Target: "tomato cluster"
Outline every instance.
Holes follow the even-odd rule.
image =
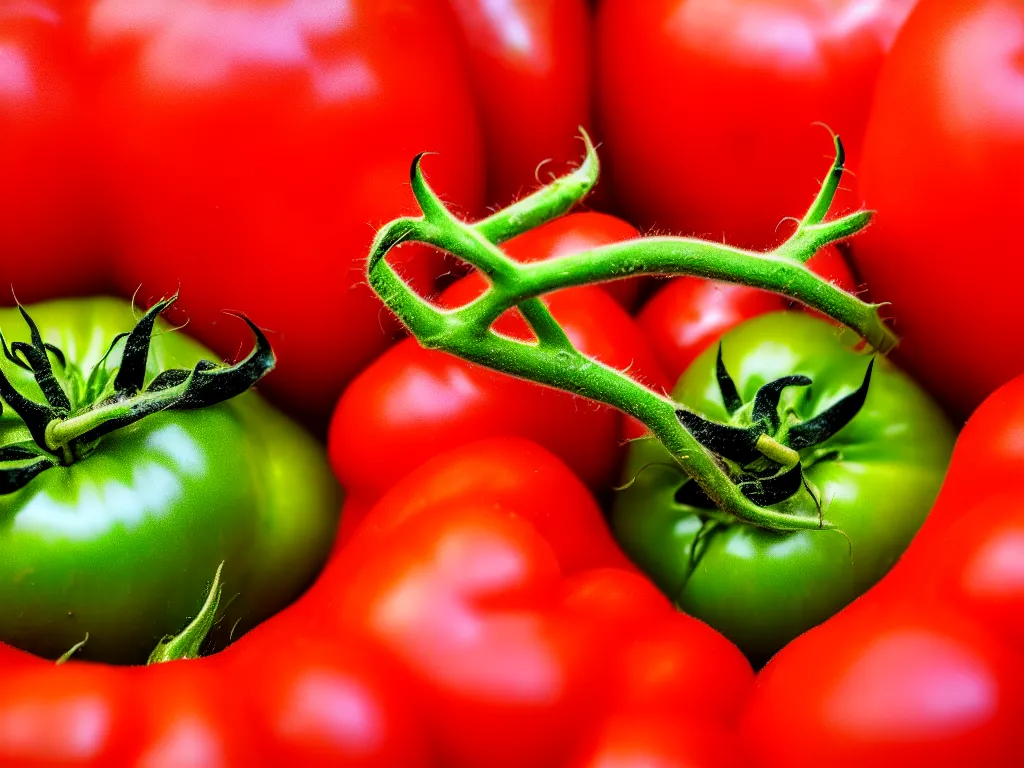
[[[14,306],[0,310],[0,766],[486,766],[1014,764],[1024,712],[1024,549],[1024,317],[1013,221],[1024,208],[1024,11],[1017,0],[895,0],[885,3],[796,0],[353,0],[27,0],[0,6],[0,242]],[[730,517],[698,473],[640,417],[588,399],[581,379],[561,392],[449,354],[436,339],[409,338],[367,282],[367,255],[389,218],[430,219],[408,163],[429,150],[429,186],[479,244],[526,266],[622,247],[642,255],[648,235],[682,235],[769,253],[798,230],[826,164],[837,132],[848,164],[831,216],[868,206],[876,214],[864,234],[820,249],[801,272],[879,304],[902,342],[891,356],[873,355],[827,316],[766,290],[694,277],[636,277],[570,287],[501,306],[488,333],[544,350],[539,311],[587,361],[663,396],[699,450],[754,505],[815,524],[781,530]],[[459,245],[440,238],[396,245],[386,261],[425,304],[461,318],[509,276],[451,258]],[[530,218],[526,195],[575,166],[581,128],[595,137],[606,169],[587,210],[548,215],[510,239],[488,240],[486,221]]]

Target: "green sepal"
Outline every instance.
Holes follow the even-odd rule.
[[[220,581],[224,561],[218,567],[204,603],[195,618],[177,635],[164,637],[158,644],[147,660],[147,665],[186,659],[197,659],[200,655],[202,646],[214,626],[223,588]]]
[[[104,354],[91,370],[85,385],[86,395],[93,403],[102,399],[100,395],[109,383],[109,372],[106,366],[106,362],[116,346],[122,339],[126,339],[130,334],[129,332],[121,332],[114,337]]]

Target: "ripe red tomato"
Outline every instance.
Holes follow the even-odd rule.
[[[267,329],[280,360],[264,389],[307,420],[321,424],[345,382],[392,341],[392,327],[362,279],[362,266],[375,226],[404,212],[416,213],[405,177],[410,157],[428,149],[454,159],[437,165],[431,181],[461,213],[483,213],[484,149],[493,198],[503,202],[535,183],[537,164],[553,152],[559,161],[578,158],[577,128],[589,114],[588,21],[582,0],[494,3],[479,0],[409,0],[405,2],[276,0],[93,0],[71,3],[29,0],[0,7],[0,162],[6,176],[0,196],[0,250],[20,300],[115,289],[130,297],[142,286],[142,300],[182,288],[179,319],[191,318],[204,340],[226,357],[236,353],[242,340],[235,323],[223,321],[222,309],[243,309]],[[430,290],[437,272],[421,257],[406,266],[409,277]]]
[[[853,244],[855,261],[875,299],[892,302],[895,327],[904,339],[897,351],[898,359],[958,416],[965,416],[992,390],[1024,370],[1024,303],[1019,299],[1024,270],[1015,218],[1024,207],[1024,187],[1020,183],[1024,159],[1024,6],[1014,0],[923,0],[900,34],[881,75],[869,123],[860,183],[867,205],[879,211],[873,226]]]
[[[801,215],[813,198],[832,151],[828,133],[812,124],[821,121],[844,138],[851,167],[856,171],[860,157],[861,137],[876,76],[893,36],[915,0],[864,3],[858,0],[653,0],[606,0],[598,8],[596,39],[598,125],[616,202],[637,225],[726,240],[733,245],[760,248],[776,244],[788,230],[782,219]]]
[[[657,708],[673,712],[677,731],[681,721],[709,721],[716,733],[733,720],[752,684],[752,669],[738,650],[706,625],[675,611],[641,576],[610,566],[606,521],[579,482],[553,455],[518,438],[470,443],[419,466],[399,482],[376,504],[349,544],[332,561],[317,588],[333,597],[317,606],[327,632],[353,625],[385,647],[411,675],[407,697],[421,701],[438,763],[448,766],[564,766],[581,739],[609,714],[629,718]],[[520,482],[492,484],[488,475],[500,466],[512,467]]]
[[[267,329],[279,358],[279,368],[265,383],[271,395],[289,394],[290,407],[312,419],[328,412],[344,382],[390,343],[379,322],[379,303],[363,281],[362,267],[376,224],[415,208],[406,179],[410,157],[427,148],[462,160],[438,165],[431,181],[462,209],[477,210],[482,194],[482,150],[472,98],[449,13],[440,13],[432,0],[404,3],[237,2],[225,0],[154,0],[142,14],[134,0],[106,0],[90,4],[82,33],[96,71],[98,141],[111,208],[117,216],[116,277],[121,290],[130,294],[141,284],[146,295],[169,293],[182,286],[182,304],[201,338],[226,355],[236,352],[240,330],[220,313],[226,308],[243,309]]]
[[[721,337],[725,332],[751,317],[785,309],[791,302],[776,294],[740,285],[716,282],[688,276],[673,279],[656,293],[644,306],[637,318],[650,343],[658,362],[672,381],[676,381],[697,356]],[[827,248],[810,259],[807,265],[814,271],[846,290],[851,291],[856,287],[856,282],[845,261],[836,248]]]
[[[1020,754],[1007,748],[1020,742],[1020,723],[1024,721],[1024,664],[1018,654],[966,617],[911,600],[885,605],[868,594],[833,620],[797,638],[771,661],[761,673],[742,722],[742,732],[755,766],[801,766],[1014,765]]]
[[[580,126],[588,126],[590,113],[590,31],[588,10],[583,0],[507,0],[497,3],[486,0],[448,0],[456,14],[469,58],[469,72],[482,125],[487,155],[487,202],[504,206],[535,186],[535,179],[564,173],[568,163],[578,161],[582,148],[577,139]]]
[[[94,268],[99,249],[95,237],[94,213],[84,206],[87,154],[82,150],[87,141],[88,122],[81,101],[84,75],[81,55],[54,2],[29,0],[0,5],[0,166],[3,182],[0,186],[0,247],[3,253],[4,274],[0,302],[7,306],[12,300],[6,289],[13,287],[22,302],[97,291],[108,285],[109,271]]]
[[[623,418],[618,412],[562,392],[476,366],[440,351],[424,349],[413,339],[406,339],[388,350],[357,377],[343,394],[332,420],[328,442],[331,462],[350,499],[362,505],[372,502],[397,481],[435,454],[478,438],[506,435],[522,436],[538,442],[564,460],[594,491],[606,492],[614,483],[620,461]],[[575,345],[587,354],[633,375],[653,386],[664,386],[665,380],[635,322],[604,290],[591,286],[561,291],[547,297],[548,306]],[[480,294],[484,279],[473,273],[450,287],[440,301],[447,306],[461,305]],[[504,333],[528,339],[522,316],[509,312],[495,326]]]

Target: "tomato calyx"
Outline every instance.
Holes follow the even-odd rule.
[[[730,417],[728,424],[713,420],[683,406],[676,408],[676,415],[683,427],[707,450],[734,481],[744,496],[760,506],[768,506],[785,501],[804,489],[809,493],[820,515],[821,511],[820,495],[803,474],[803,462],[821,460],[813,449],[836,434],[854,418],[864,405],[870,385],[874,359],[870,359],[861,384],[858,388],[811,418],[803,419],[791,405],[780,407],[783,392],[789,387],[811,387],[813,380],[803,375],[784,376],[760,386],[751,402],[744,403],[723,361],[722,346],[719,342],[716,366],[716,378],[723,405]]]
[[[179,634],[162,638],[145,663],[149,665],[171,661],[199,658],[201,649],[215,623],[223,590],[221,579],[224,562],[221,562],[217,569],[203,605],[195,617]]]
[[[244,315],[236,315],[248,325],[255,338],[255,347],[245,358],[232,366],[201,359],[192,369],[167,369],[147,379],[150,346],[157,317],[173,305],[178,293],[153,305],[130,331],[116,335],[100,360],[86,374],[57,347],[44,341],[38,327],[24,307],[18,307],[29,330],[31,342],[16,341],[9,345],[1,332],[0,338],[3,354],[11,366],[0,365],[0,398],[19,416],[25,427],[16,439],[0,447],[0,495],[17,491],[46,469],[72,464],[94,450],[103,436],[164,410],[192,410],[212,406],[243,393],[274,368],[276,359],[266,336]],[[35,389],[43,399],[23,393]]]

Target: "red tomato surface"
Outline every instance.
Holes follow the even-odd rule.
[[[741,727],[756,766],[798,766],[1015,765],[1019,760],[1020,723],[1024,721],[1024,662],[1018,653],[961,615],[909,600],[884,605],[868,594],[834,619],[794,640],[761,673]]]
[[[238,353],[242,328],[220,315],[224,308],[245,311],[270,332],[280,363],[264,390],[313,424],[321,424],[343,384],[390,343],[394,327],[362,280],[363,263],[375,226],[414,209],[405,174],[411,156],[428,149],[451,158],[431,180],[459,213],[482,213],[486,165],[492,200],[504,203],[537,183],[536,165],[553,155],[556,171],[579,156],[578,127],[589,119],[589,21],[582,0],[494,3],[483,0],[294,0],[153,0],[84,0],[72,4],[27,0],[0,8],[0,158],[7,182],[0,194],[0,248],[21,301],[114,289],[145,300],[181,288],[180,319],[191,318],[207,342],[226,358]],[[434,286],[436,262],[419,257],[405,271],[427,293]]]
[[[720,338],[725,332],[751,317],[785,309],[792,303],[777,294],[744,286],[685,276],[672,279],[645,304],[637,318],[661,367],[674,383],[696,357]],[[830,247],[813,256],[807,263],[812,270],[847,291],[855,290],[856,282],[840,252]]]
[[[876,76],[891,41],[914,1],[804,0],[606,0],[598,6],[596,34],[597,119],[616,204],[639,226],[726,241],[739,246],[764,248],[776,244],[790,231],[783,218],[801,216],[812,200],[832,153],[830,135],[814,123],[824,123],[843,137],[852,169],[856,172],[861,156],[861,140]],[[858,198],[849,195],[837,204],[839,208],[855,206]]]
[[[1019,182],[1024,163],[1024,7],[1017,0],[923,0],[899,36],[882,73],[869,122],[860,183],[867,204],[878,211],[874,225],[854,243],[854,259],[875,300],[891,301],[896,330],[905,338],[897,351],[898,359],[958,416],[965,418],[984,397],[1024,369],[1024,306],[1018,293],[1024,278],[1016,221],[1024,207],[1024,188]]]
[[[474,211],[480,203],[483,183],[481,144],[472,97],[450,20],[432,1],[328,3],[207,0],[158,0],[141,7],[133,0],[92,2],[82,32],[97,73],[97,132],[111,208],[117,214],[116,276],[120,289],[130,295],[141,284],[147,297],[182,289],[182,306],[202,339],[224,354],[234,354],[242,335],[239,324],[223,318],[223,308],[242,310],[266,328],[281,362],[263,388],[273,396],[287,396],[290,407],[311,419],[328,411],[345,381],[389,344],[378,319],[379,304],[364,282],[362,268],[375,225],[415,208],[407,182],[408,160],[426,148],[461,158],[461,162],[439,164],[432,182],[456,204]]]
[[[577,139],[580,126],[588,126],[590,114],[590,19],[584,0],[448,0],[455,12],[469,56],[471,81],[481,120],[487,156],[487,202],[505,206],[553,174],[563,174],[568,163],[577,161],[583,148]],[[455,155],[449,161],[462,162],[462,155]]]
[[[621,454],[624,417],[613,410],[568,394],[474,365],[440,351],[423,349],[414,339],[406,339],[386,352],[356,378],[340,399],[329,430],[329,453],[335,472],[354,505],[366,508],[400,478],[439,452],[484,437],[506,435],[529,437],[561,457],[595,492],[606,492],[614,483]],[[570,339],[584,353],[618,369],[628,369],[631,375],[654,388],[666,383],[637,325],[603,289],[592,286],[555,292],[545,299]],[[471,274],[449,287],[438,303],[449,307],[463,305],[480,294],[486,284],[479,274]],[[522,317],[510,310],[494,326],[503,333],[525,339],[530,337]]]
[[[709,719],[717,730],[726,730],[752,683],[749,664],[737,649],[708,627],[673,610],[651,585],[634,573],[613,567],[600,541],[607,534],[606,523],[594,503],[580,504],[584,489],[552,455],[519,439],[497,439],[468,444],[417,468],[399,482],[373,508],[348,545],[332,561],[322,580],[336,597],[321,607],[326,626],[359,626],[392,653],[415,679],[410,691],[430,703],[423,710],[434,735],[438,763],[448,766],[563,765],[595,726],[613,712],[626,715],[671,702],[676,722]],[[487,491],[489,469],[503,462],[524,468],[534,478]],[[552,481],[574,490],[575,499],[549,493]],[[638,664],[642,655],[655,662],[652,666]]]
[[[141,766],[159,768],[277,765],[432,766],[424,725],[405,693],[409,681],[388,657],[350,633],[343,642],[276,631],[284,617],[272,620],[269,633],[259,629],[232,646],[229,652],[204,659],[145,667],[125,667],[73,662],[60,668],[35,658],[13,669],[4,658],[4,685],[0,693],[0,763],[15,768],[34,766]]]
[[[23,302],[96,291],[110,284],[109,270],[97,269],[95,258],[102,255],[95,237],[94,213],[82,204],[87,190],[86,153],[88,122],[81,90],[86,77],[82,69],[82,58],[70,30],[63,24],[58,3],[39,0],[0,5],[0,167],[4,176],[0,189],[0,247],[3,253],[4,272],[0,286],[0,303],[9,304],[11,287]]]

